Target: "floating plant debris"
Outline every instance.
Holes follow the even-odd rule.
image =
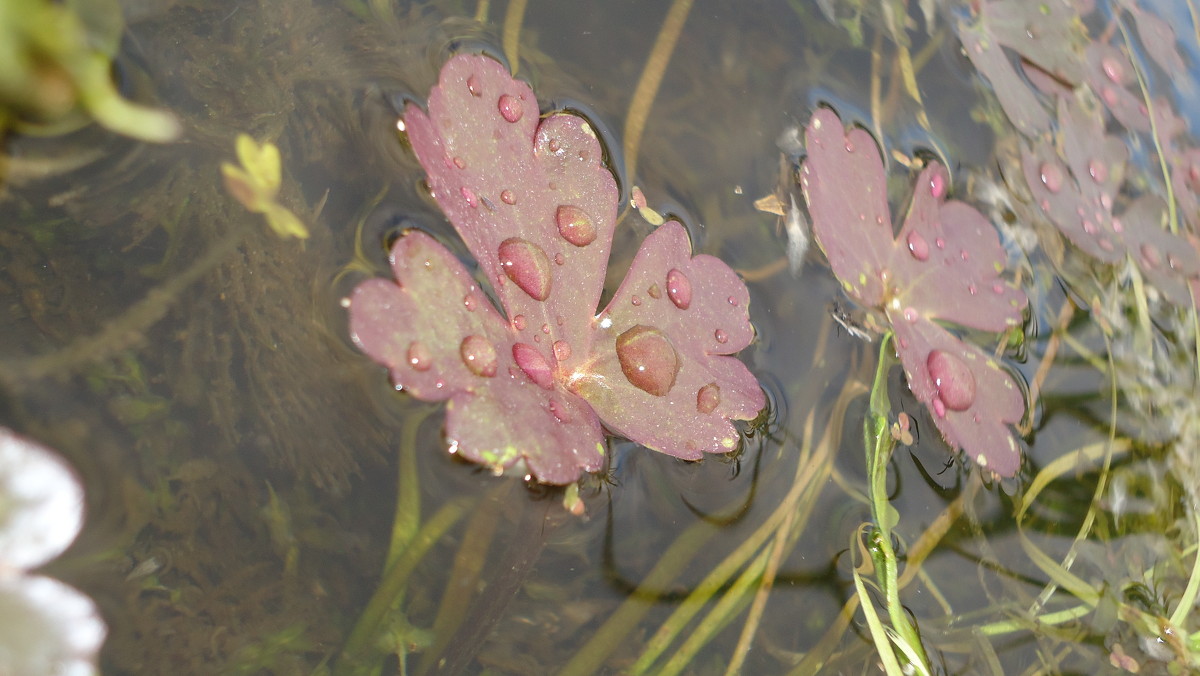
[[[427,174],[431,192],[478,262],[481,274],[492,284],[508,319],[496,312],[461,263],[430,235],[410,230],[393,245],[390,258],[396,281],[372,278],[356,287],[349,302],[352,338],[366,354],[389,368],[394,385],[423,400],[448,400],[446,431],[453,453],[501,472],[520,471],[547,483],[566,484],[603,466],[603,427],[661,452],[687,459],[735,449],[739,439],[731,420],[750,419],[765,405],[764,395],[748,369],[732,355],[752,341],[746,286],[726,264],[708,255],[692,256],[690,242],[681,224],[669,221],[647,237],[610,305],[596,316],[616,221],[617,189],[592,126],[576,114],[554,113],[542,118],[530,86],[511,77],[503,65],[485,56],[459,55],[446,62],[425,110],[410,104],[403,116],[411,144]]]
[[[919,174],[909,210],[899,234],[895,236],[886,196],[884,168],[874,139],[863,129],[846,131],[834,111],[819,108],[806,129],[807,157],[801,170],[801,186],[809,208],[815,237],[847,293],[865,305],[883,308],[891,325],[898,353],[912,391],[933,413],[933,420],[947,442],[966,451],[979,464],[1001,476],[1013,476],[1020,464],[1020,451],[1008,426],[1019,421],[1026,407],[1020,389],[994,359],[975,346],[967,344],[935,322],[941,321],[988,331],[1002,331],[1019,324],[1027,301],[1024,293],[997,276],[1003,268],[1003,252],[994,228],[977,210],[962,202],[946,199],[949,175],[941,165],[933,161]]]

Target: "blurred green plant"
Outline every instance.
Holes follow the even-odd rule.
[[[250,212],[264,214],[270,228],[281,238],[294,237],[300,239],[309,238],[307,227],[292,212],[275,201],[281,185],[281,162],[279,149],[269,141],[259,144],[246,134],[239,134],[235,143],[240,167],[229,163],[222,163],[221,169],[227,191]]]
[[[135,104],[123,98],[115,87],[111,73],[112,59],[124,27],[116,0],[52,2],[48,0],[0,0],[0,133],[14,127],[25,133],[57,134],[68,131],[90,119],[115,132],[146,141],[169,142],[180,134],[180,123],[172,113]]]

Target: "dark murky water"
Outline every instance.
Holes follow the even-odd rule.
[[[12,137],[7,193],[0,205],[0,312],[4,423],[59,449],[78,468],[87,485],[89,521],[77,545],[50,570],[97,599],[111,630],[101,661],[105,673],[325,673],[377,586],[389,549],[398,492],[409,501],[400,513],[412,528],[443,516],[448,524],[415,568],[388,634],[407,659],[386,658],[383,672],[432,673],[540,673],[595,665],[609,674],[631,669],[661,624],[724,558],[753,538],[782,505],[793,505],[795,522],[743,673],[786,673],[817,645],[853,593],[851,554],[860,524],[869,520],[861,430],[877,349],[840,331],[827,310],[843,293],[817,253],[798,276],[788,272],[778,219],[752,206],[779,183],[779,135],[803,125],[817,102],[833,104],[845,119],[870,124],[871,56],[807,3],[693,7],[644,135],[636,181],[656,208],[684,217],[697,251],[717,255],[748,277],[758,342],[742,354],[772,399],[769,419],[749,434],[741,456],[688,464],[616,441],[608,479],[585,486],[586,519],[564,514],[559,492],[499,479],[450,458],[439,435],[443,409],[393,393],[384,374],[349,344],[341,299],[360,279],[385,272],[384,242],[404,227],[420,227],[454,242],[452,231],[420,191],[421,170],[394,136],[395,101],[422,100],[443,61],[456,48],[499,45],[504,6],[492,6],[488,24],[471,22],[474,5],[450,2],[397,8],[389,21],[359,2],[132,3],[118,73],[130,97],[144,96],[179,112],[187,130],[181,143],[150,148],[89,127],[59,138]],[[898,368],[891,378],[891,402],[917,419],[917,443],[897,450],[888,472],[902,550],[915,542],[960,495],[969,506],[902,596],[947,673],[1020,672],[1049,649],[1061,670],[1107,664],[1114,622],[1098,612],[1067,636],[1016,632],[992,640],[977,630],[1032,604],[1048,580],[1019,545],[1012,518],[1017,481],[985,486],[947,453],[929,417],[905,390]],[[522,71],[542,101],[582,106],[600,127],[617,133],[667,7],[666,2],[532,3],[522,26]],[[881,126],[887,151],[942,156],[961,196],[984,201],[997,137],[970,113],[981,101],[979,82],[952,34],[937,33],[920,76],[934,136],[920,129],[910,100],[893,98]],[[1054,369],[1029,437],[1029,468],[1042,468],[1065,452],[1103,441],[1112,403],[1107,376],[1072,356]],[[281,241],[223,191],[218,173],[241,132],[277,143],[284,159],[283,201],[309,226],[311,239]],[[1058,481],[1027,534],[1048,551],[1064,553],[1094,495],[1096,475],[1088,469],[1075,481]],[[1126,429],[1146,449],[1111,478],[1149,527],[1178,497],[1151,440]],[[1079,574],[1093,581],[1121,545],[1147,560],[1129,576],[1160,566],[1161,580],[1186,578],[1165,542],[1117,538],[1143,529],[1127,521],[1081,554]],[[683,672],[722,674],[741,632],[752,593],[734,602],[730,615],[688,625],[679,641],[714,630]],[[1032,380],[1064,293],[1040,276],[1027,358],[1013,367]],[[852,628],[833,635],[831,672],[871,672],[874,650],[860,614]],[[647,603],[612,646],[587,657],[669,550],[677,571],[639,592]],[[618,230],[610,282],[618,281],[645,232]],[[1104,337],[1077,323],[1070,333],[1104,358]],[[794,495],[800,450],[810,453],[809,491]],[[923,31],[914,31],[914,53],[930,43]]]

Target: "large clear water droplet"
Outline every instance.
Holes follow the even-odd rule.
[[[555,218],[560,235],[569,242],[578,247],[583,247],[594,241],[597,235],[596,225],[588,214],[578,207],[571,205],[561,205],[557,208]]]
[[[720,388],[715,382],[702,386],[697,393],[697,410],[703,414],[708,414],[713,412],[720,403]]]
[[[502,117],[510,123],[514,123],[520,120],[523,115],[523,107],[519,98],[506,94],[500,97],[498,101],[498,109]]]
[[[673,386],[680,366],[678,354],[665,334],[659,329],[644,325],[637,325],[620,334],[616,341],[616,351],[623,373],[631,384],[654,396],[665,396]]]
[[[932,350],[927,359],[927,367],[937,393],[937,397],[947,409],[957,411],[965,410],[973,404],[976,396],[976,384],[974,376],[965,361],[956,355],[940,350]]]
[[[550,260],[540,246],[523,239],[514,237],[506,240],[500,244],[498,252],[501,266],[508,278],[534,299],[544,301],[550,293],[552,276]]]
[[[928,243],[920,233],[914,230],[909,232],[906,239],[909,250],[912,256],[919,261],[924,261],[928,259],[929,253],[929,247]]]
[[[683,273],[676,269],[672,269],[668,272],[666,280],[667,290],[667,295],[674,305],[680,309],[686,310],[690,305],[692,298],[692,286],[689,278]]]
[[[493,377],[497,370],[497,357],[494,346],[483,336],[473,334],[465,337],[460,345],[460,355],[468,370],[477,376],[486,377]]]
[[[534,346],[523,343],[515,343],[513,347],[513,356],[518,366],[534,383],[547,390],[552,389],[554,380],[552,367],[543,354]]]

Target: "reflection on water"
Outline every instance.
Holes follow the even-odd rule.
[[[693,7],[642,138],[636,183],[658,211],[684,214],[697,251],[720,256],[748,279],[758,342],[743,354],[772,402],[735,457],[688,464],[619,441],[611,444],[612,468],[581,486],[587,517],[566,515],[559,492],[492,477],[446,455],[440,433],[443,410],[391,391],[384,373],[351,347],[340,300],[359,280],[384,273],[386,244],[404,227],[422,227],[465,254],[423,190],[421,170],[393,131],[398,102],[421,99],[454,48],[499,50],[505,7],[447,2],[388,8],[383,2],[130,3],[119,71],[126,93],[177,111],[186,131],[180,143],[149,147],[89,126],[60,137],[9,137],[0,234],[0,373],[4,424],[60,450],[84,476],[90,501],[86,531],[51,572],[95,598],[111,631],[101,659],[105,673],[318,673],[394,653],[384,670],[410,673],[721,672],[741,649],[745,673],[784,673],[824,654],[827,669],[859,672],[875,665],[875,648],[854,603],[853,567],[872,580],[859,527],[871,519],[862,434],[877,347],[845,333],[827,311],[844,296],[814,246],[799,278],[789,273],[783,224],[752,205],[780,185],[777,138],[803,124],[819,101],[880,135],[895,197],[911,191],[910,158],[938,155],[950,168],[959,197],[991,208],[1007,239],[1022,235],[997,164],[1010,135],[947,28],[909,31],[924,107],[904,93],[891,40],[868,19],[861,47],[807,3]],[[1149,666],[1177,658],[1124,609],[1167,618],[1188,578],[1193,527],[1178,519],[1180,489],[1160,450],[1174,433],[1122,411],[1138,402],[1112,396],[1107,328],[1089,320],[1094,299],[1060,287],[1055,272],[1093,273],[1086,262],[1049,266],[1052,250],[1021,265],[1035,320],[1012,366],[1042,389],[1026,435],[1029,460],[1023,480],[990,484],[948,454],[928,414],[907,392],[898,368],[887,383],[894,411],[912,416],[916,439],[894,451],[886,476],[900,557],[925,557],[900,595],[936,665],[952,674],[1013,669],[1053,652],[1055,669],[1094,669],[1118,653]],[[664,3],[532,3],[521,28],[521,71],[543,101],[583,101],[602,127],[618,130],[666,9]],[[281,240],[224,191],[218,166],[232,160],[239,132],[276,144],[284,160],[280,201],[308,226],[309,240]],[[342,653],[384,579],[398,586],[359,648]],[[644,233],[618,228],[609,282],[620,280]],[[1078,450],[1079,471],[1047,485],[1029,481],[1065,453]],[[1055,579],[1029,555],[1027,539],[1057,561],[1078,557],[1081,564]],[[1071,630],[1038,633],[1009,618],[1031,615]],[[1172,350],[1160,333],[1155,343],[1184,369],[1195,368],[1193,353]],[[1018,534],[1012,516],[1030,493],[1038,496]],[[1075,594],[1073,603],[1043,591],[1051,580]],[[1110,477],[1096,470],[1110,450],[1117,468]],[[770,593],[755,594],[764,575],[774,581]],[[1083,598],[1105,582],[1104,598]]]

